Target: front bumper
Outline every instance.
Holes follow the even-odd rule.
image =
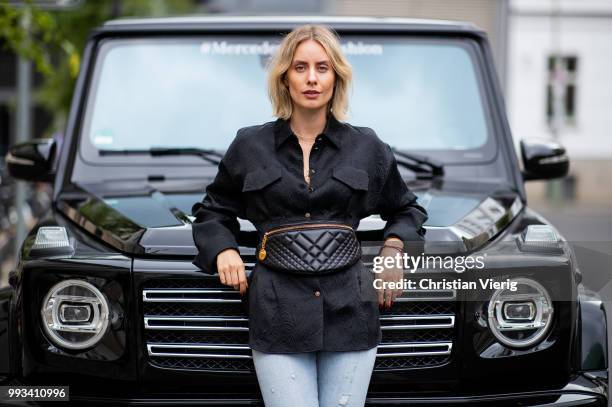
[[[502,407],[507,406],[594,406],[607,407],[608,395],[608,378],[607,371],[582,373],[575,376],[564,387],[554,390],[550,390],[508,393],[488,394],[485,389],[480,394],[458,394],[448,395],[385,393],[369,393],[365,406],[398,406],[402,405],[419,406],[445,406],[450,405]],[[191,391],[160,392],[153,390],[133,390],[136,386],[129,387],[115,386],[106,386],[97,379],[96,387],[100,393],[70,385],[70,400],[77,405],[128,406],[163,405],[187,406],[199,405],[224,406],[235,405],[264,406],[259,394],[198,393]],[[0,405],[15,406],[26,406],[49,405],[49,402],[39,402],[11,401],[1,400]],[[42,385],[39,380],[34,383],[17,380],[0,382],[4,386],[8,385],[13,386]],[[62,401],[61,405],[69,404]]]

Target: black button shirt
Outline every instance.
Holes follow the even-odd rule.
[[[428,219],[425,209],[416,203],[416,196],[407,187],[400,174],[392,151],[370,128],[353,126],[329,116],[324,131],[318,135],[309,155],[310,185],[304,179],[302,149],[287,120],[280,119],[260,125],[241,128],[221,161],[216,177],[207,188],[203,201],[193,204],[192,215],[196,217],[192,227],[194,241],[199,251],[192,263],[211,275],[216,273],[216,255],[226,248],[238,249],[239,217],[251,221],[257,229],[261,238],[265,231],[278,226],[297,223],[329,221],[345,223],[356,229],[361,219],[372,214],[379,214],[386,223],[381,239],[396,235],[407,244],[424,241],[425,230],[421,225]],[[378,345],[381,339],[377,294],[373,284],[374,276],[361,261],[346,269],[322,276],[299,276],[272,270],[257,261],[249,277],[248,299],[249,321],[249,346],[259,351],[273,353],[289,353],[315,351],[341,351],[370,349]]]

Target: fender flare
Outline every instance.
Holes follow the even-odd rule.
[[[590,370],[607,370],[608,364],[608,349],[607,324],[605,304],[597,293],[580,284],[578,285],[579,315],[578,336],[577,349],[579,356],[579,368],[581,371]]]

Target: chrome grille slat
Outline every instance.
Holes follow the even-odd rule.
[[[404,294],[401,296],[396,298],[394,302],[403,302],[422,301],[443,300],[447,300],[454,301],[456,298],[456,290],[439,290],[416,289],[412,290],[404,290]]]
[[[381,322],[388,321],[404,320],[413,321],[433,321],[437,320],[444,321],[448,321],[445,323],[416,324],[404,325],[387,325],[381,324],[381,330],[416,329],[445,328],[450,328],[454,327],[455,316],[451,315],[441,315],[439,316],[402,316],[380,317]]]
[[[145,338],[150,361],[153,365],[177,369],[188,369],[242,371],[254,371],[251,352],[248,342],[248,318],[244,315],[239,294],[235,289],[222,287],[218,280],[204,278],[200,279],[178,279],[158,280],[142,289],[143,297]],[[396,298],[393,310],[381,311],[380,321],[383,338],[378,349],[375,370],[429,367],[443,365],[451,357],[456,316],[455,312],[456,290],[405,290],[401,297]]]
[[[377,357],[390,357],[411,356],[434,355],[450,355],[452,348],[452,342],[431,342],[421,343],[415,342],[417,343],[388,344],[381,344],[378,346],[378,350],[405,348],[435,348],[444,347],[447,349],[438,351],[434,350],[423,352],[417,352],[413,351],[405,352],[397,352],[387,353],[377,352]]]
[[[190,302],[197,303],[201,302],[216,303],[240,303],[241,299],[221,298],[208,298],[205,296],[209,296],[221,294],[229,294],[232,296],[236,296],[238,292],[232,289],[212,289],[205,288],[201,289],[153,289],[143,290],[143,302]]]
[[[214,358],[252,359],[252,355],[228,354],[202,353],[160,352],[154,350],[156,349],[169,349],[192,350],[220,350],[237,351],[237,350],[250,352],[250,347],[246,346],[234,346],[212,345],[208,345],[178,344],[147,344],[147,348],[149,356],[162,356],[183,357],[187,356],[191,357]]]
[[[236,323],[242,322],[248,324],[249,318],[233,317],[201,317],[197,316],[179,317],[149,316],[144,316],[145,329],[168,330],[242,330],[248,331],[248,327],[244,326],[218,325],[197,325],[193,324],[173,325],[161,325],[158,323],[167,322],[182,322],[186,323],[191,322],[199,323],[206,322],[213,322]],[[407,316],[394,316],[380,317],[382,330],[387,330],[443,328],[452,328],[454,325],[454,315],[437,315],[433,316],[411,315]],[[389,325],[383,324],[387,321],[426,321],[446,321],[446,323],[397,324]]]
[[[145,329],[166,330],[213,330],[248,331],[248,327],[243,326],[221,325],[203,325],[185,324],[189,322],[196,323],[213,322],[233,323],[248,322],[248,318],[234,317],[174,317],[152,316],[145,316],[144,321],[145,325]],[[163,325],[162,322],[182,322],[182,325]]]
[[[155,349],[173,349],[188,350],[192,349],[203,350],[229,350],[233,351],[240,350],[250,352],[250,347],[246,346],[228,346],[204,344],[192,345],[194,344],[182,344],[147,344],[148,354],[151,356],[162,356],[183,357],[187,356],[196,357],[252,358],[252,355],[222,354],[181,353],[155,351]],[[401,348],[435,348],[444,346],[447,349],[439,351],[414,352],[395,352],[391,353],[377,352],[377,357],[417,356],[420,355],[447,355],[451,353],[452,347],[452,342],[444,342],[422,343],[414,342],[416,343],[388,344],[380,344],[378,350]]]

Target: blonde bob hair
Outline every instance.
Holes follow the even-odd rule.
[[[297,27],[284,37],[269,64],[268,83],[268,91],[273,110],[273,115],[282,119],[289,119],[293,112],[293,106],[289,91],[284,81],[293,59],[296,49],[301,42],[310,39],[317,41],[324,49],[329,57],[332,68],[335,73],[335,83],[332,97],[327,107],[327,114],[331,113],[338,120],[343,120],[347,117],[348,109],[348,90],[350,86],[352,77],[352,69],[342,51],[338,36],[331,28],[321,25],[313,25],[309,24]]]

